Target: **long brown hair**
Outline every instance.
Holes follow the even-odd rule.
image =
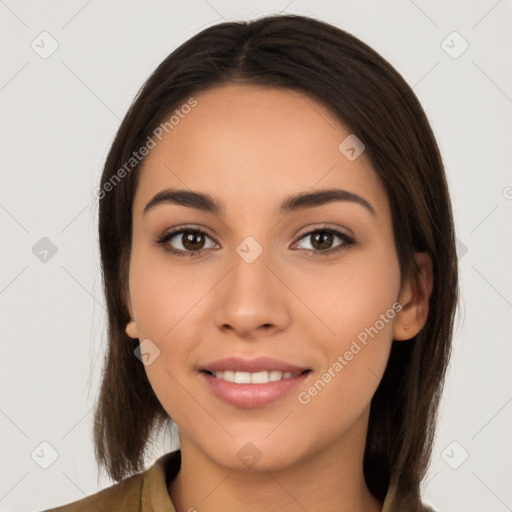
[[[322,103],[365,144],[368,157],[385,187],[391,207],[396,247],[402,277],[419,275],[412,255],[416,251],[429,253],[433,263],[433,286],[426,325],[414,339],[406,342],[394,341],[386,371],[372,400],[363,470],[369,489],[382,502],[392,482],[391,510],[398,510],[405,503],[415,511],[420,504],[420,483],[428,468],[434,437],[438,407],[451,350],[453,323],[458,297],[458,275],[453,222],[449,194],[440,152],[426,116],[415,94],[398,72],[381,56],[354,36],[328,23],[299,15],[271,15],[252,21],[226,22],[205,29],[174,50],[157,68],[142,87],[121,124],[106,160],[99,189],[99,236],[104,290],[108,315],[108,335],[105,365],[94,420],[94,441],[97,461],[116,482],[144,469],[144,455],[152,434],[172,422],[151,388],[142,363],[133,353],[139,342],[126,336],[125,327],[129,319],[126,298],[132,229],[132,208],[141,162],[126,166],[134,152],[143,146],[162,120],[194,94],[227,83],[239,83],[288,88],[302,93]]]

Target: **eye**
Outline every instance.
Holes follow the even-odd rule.
[[[205,246],[206,239],[212,240],[205,231],[196,228],[192,229],[192,228],[187,229],[182,227],[165,234],[155,242],[158,246],[162,246],[166,251],[178,256],[193,257],[199,255],[203,249],[214,247],[215,243],[209,247]],[[177,240],[173,242],[176,244],[177,248],[170,246],[173,239]]]
[[[302,235],[299,240],[307,239],[309,237],[311,241],[309,245],[313,248],[301,248],[309,251],[315,256],[322,256],[326,254],[332,254],[347,249],[356,243],[354,239],[345,233],[335,228],[322,227],[318,227]],[[333,242],[337,238],[342,242],[332,248]]]
[[[210,236],[203,230],[196,228],[180,227],[170,232],[166,233],[155,242],[157,246],[161,246],[168,252],[177,256],[194,257],[201,255],[204,249],[214,248],[216,245]],[[349,248],[356,243],[354,239],[345,233],[337,229],[323,226],[320,226],[302,235],[298,241],[311,237],[310,248],[299,248],[311,253],[315,256],[320,256],[329,255]],[[342,241],[338,245],[331,247],[336,238]],[[204,245],[208,239],[212,242],[210,246]],[[171,242],[176,245],[171,245]]]

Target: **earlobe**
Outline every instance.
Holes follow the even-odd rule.
[[[125,328],[125,331],[128,336],[134,339],[136,339],[139,337],[138,334],[137,324],[133,318],[133,309],[128,288],[125,292],[127,298],[126,303],[130,319]]]
[[[133,319],[130,319],[126,326],[125,331],[128,336],[134,339],[136,339],[140,336],[138,336],[138,331],[136,323]]]
[[[429,306],[429,300],[433,286],[433,276],[432,261],[430,257],[427,253],[415,253],[414,257],[419,268],[419,274],[416,280],[411,276],[411,280],[405,284],[399,298],[399,302],[402,306],[401,311],[396,316],[393,328],[393,340],[409,340],[418,334],[424,326],[428,318]]]

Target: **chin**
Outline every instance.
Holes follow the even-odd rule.
[[[237,471],[252,472],[256,473],[283,470],[297,462],[300,458],[300,453],[298,453],[296,448],[279,446],[266,440],[260,442],[256,441],[243,440],[243,441],[234,442],[229,446],[222,447],[220,451],[218,446],[211,450],[207,449],[203,451],[213,462],[230,470]],[[295,447],[301,445],[300,441],[293,443]]]

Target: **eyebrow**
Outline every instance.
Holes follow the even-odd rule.
[[[354,193],[342,189],[332,188],[308,192],[304,192],[292,195],[284,199],[279,208],[279,214],[284,215],[293,212],[334,202],[349,202],[363,206],[366,210],[374,216],[376,216],[376,212],[370,203],[362,197]],[[193,208],[222,217],[225,215],[225,211],[221,203],[211,195],[194,191],[182,189],[164,189],[156,194],[146,205],[143,211],[143,215],[146,215],[149,211],[162,204],[175,204]]]

